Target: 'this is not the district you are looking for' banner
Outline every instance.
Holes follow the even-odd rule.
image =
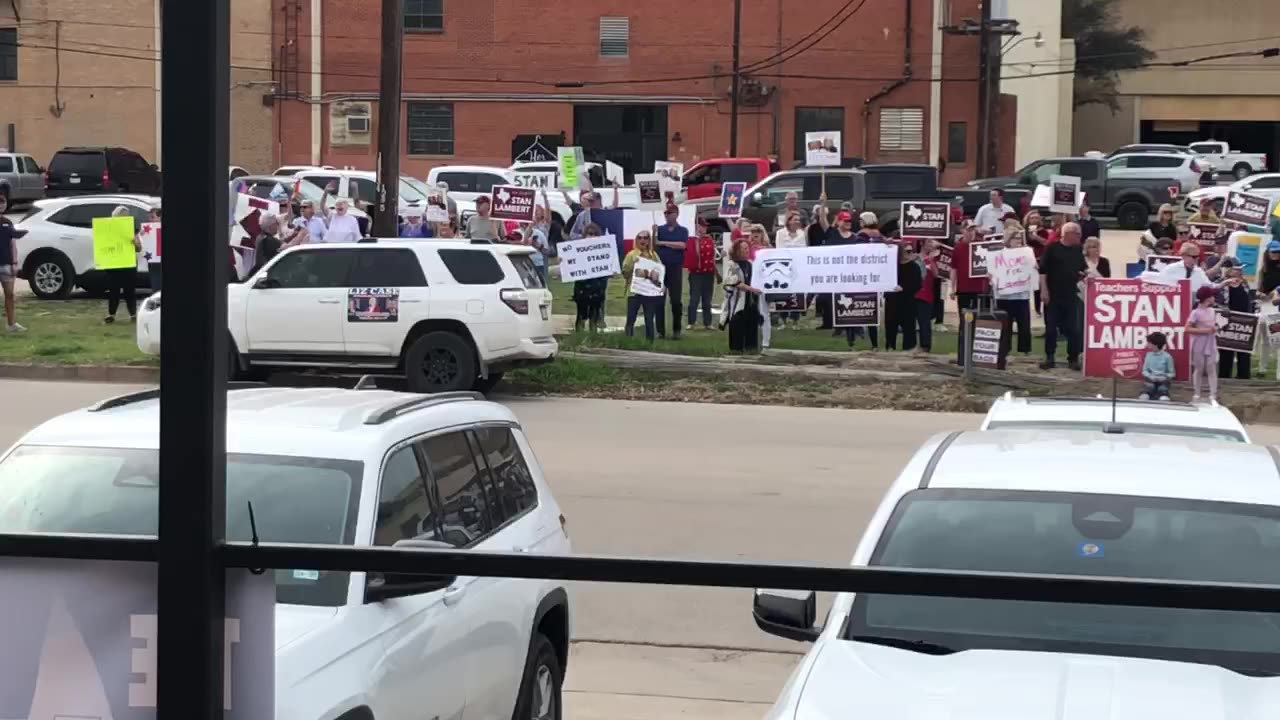
[[[763,249],[757,253],[753,263],[752,286],[773,294],[792,293],[820,294],[833,293],[875,293],[894,292],[897,286],[898,249],[896,245],[880,243],[818,247]]]

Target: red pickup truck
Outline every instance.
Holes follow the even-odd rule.
[[[695,163],[682,177],[682,186],[686,199],[691,200],[710,197],[718,197],[721,193],[721,187],[724,182],[745,182],[749,187],[769,175],[780,170],[779,165],[764,158],[712,158]]]

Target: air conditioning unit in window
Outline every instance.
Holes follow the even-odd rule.
[[[348,115],[346,119],[348,133],[361,134],[370,132],[370,117],[366,115]]]

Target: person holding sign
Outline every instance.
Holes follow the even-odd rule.
[[[1200,401],[1203,378],[1207,378],[1209,387],[1209,401],[1215,402],[1218,389],[1218,378],[1217,367],[1218,357],[1217,338],[1217,313],[1214,307],[1216,293],[1213,287],[1207,285],[1199,288],[1195,294],[1197,306],[1189,315],[1185,329],[1185,333],[1190,336],[1190,359],[1193,388],[1192,403]]]
[[[16,298],[14,284],[18,271],[17,261],[18,255],[16,240],[26,235],[27,231],[17,229],[9,219],[2,216],[7,210],[7,198],[0,194],[0,249],[8,255],[0,266],[0,284],[3,288],[5,314],[8,332],[13,333],[25,332],[26,328],[16,322]]]
[[[127,248],[123,250],[121,260],[104,269],[107,279],[108,312],[104,322],[108,324],[114,323],[120,300],[123,297],[131,322],[136,321],[136,254],[142,250],[141,241],[134,228],[131,233],[132,247],[133,252],[129,253]],[[112,219],[127,218],[131,229],[133,221],[128,208],[124,206],[117,206],[112,212]],[[95,228],[95,251],[98,249],[98,234]],[[132,263],[124,265],[125,260],[132,258]],[[97,252],[95,252],[95,263],[97,262]],[[118,245],[124,244],[117,240]]]
[[[750,242],[740,239],[733,244],[725,278],[726,295],[722,320],[728,324],[729,346],[733,353],[759,352],[759,332],[762,321],[760,307],[763,290],[751,287],[753,266],[750,257]]]
[[[603,314],[608,281],[608,276],[574,282],[573,297],[577,310],[575,332],[581,332],[587,324],[593,334],[603,325]],[[583,238],[599,237],[603,235],[601,227],[594,223],[588,223],[583,230]]]
[[[1029,289],[1023,292],[998,294],[995,308],[1006,313],[1005,330],[1006,338],[1010,335],[1016,326],[1017,352],[1023,355],[1030,355],[1032,348],[1031,306],[1033,291]],[[1010,249],[1027,247],[1025,236],[1020,232],[1006,235],[1005,247]]]
[[[1246,314],[1252,314],[1254,305],[1252,293],[1245,280],[1242,269],[1238,266],[1229,268],[1226,272],[1226,279],[1221,286],[1219,294],[1226,294],[1225,304],[1230,311]],[[1219,351],[1219,360],[1218,373],[1220,378],[1231,378],[1234,365],[1236,379],[1247,380],[1251,378],[1252,353],[1248,353],[1223,349]]]
[[[974,244],[979,241],[977,225],[971,220],[966,220],[961,235],[953,249],[950,279],[950,297],[957,302],[960,320],[960,337],[965,337],[966,329],[965,310],[979,310],[983,298],[990,295],[990,287],[988,276],[973,276],[971,257],[974,251]],[[956,364],[963,366],[964,362],[963,354],[964,342],[957,343],[957,357]]]
[[[635,238],[633,248],[625,257],[622,264],[623,276],[626,284],[627,308],[625,336],[634,337],[634,328],[640,309],[644,314],[646,339],[651,342],[655,341],[656,314],[663,312],[664,265],[654,248],[653,236],[649,230],[639,230]]]

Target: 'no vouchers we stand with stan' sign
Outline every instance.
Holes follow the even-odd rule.
[[[1092,279],[1087,283],[1085,307],[1084,373],[1091,377],[1111,377],[1114,372],[1114,356],[1117,351],[1145,351],[1149,334],[1159,331],[1168,339],[1167,351],[1173,356],[1177,380],[1189,379],[1189,344],[1184,329],[1192,307],[1190,284],[1186,279],[1170,285],[1135,279]]]

